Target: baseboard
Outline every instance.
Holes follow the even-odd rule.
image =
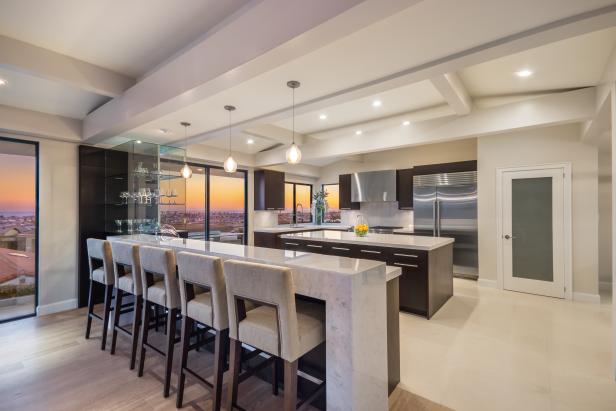
[[[71,299],[57,302],[45,305],[39,305],[37,308],[37,315],[40,316],[48,315],[54,313],[75,309],[78,306],[77,299]]]
[[[481,286],[491,288],[497,288],[497,281],[495,280],[491,280],[479,278],[477,281],[478,285]]]
[[[585,293],[577,292],[573,292],[573,300],[575,301],[582,302],[586,302],[596,304],[600,304],[600,295],[596,294]]]
[[[599,284],[599,289],[600,291],[611,292],[612,288],[612,282],[604,281],[600,281]]]

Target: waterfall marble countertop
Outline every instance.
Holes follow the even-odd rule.
[[[275,233],[300,232],[308,230],[348,230],[352,228],[352,225],[334,224],[326,224],[318,225],[310,223],[303,224],[301,223],[296,227],[292,227],[288,225],[281,225],[273,227],[261,228],[256,228],[252,231],[256,232],[271,233]]]
[[[363,237],[359,237],[352,232],[330,231],[320,230],[322,231],[315,231],[284,234],[280,238],[287,239],[291,239],[335,243],[340,243],[366,245],[385,247],[406,248],[410,249],[430,251],[455,242],[453,238],[441,237],[434,237],[407,235],[385,234],[369,233]]]
[[[166,247],[177,252],[183,251],[218,256],[222,259],[237,259],[292,267],[296,293],[325,301],[326,355],[326,405],[328,410],[384,411],[388,409],[388,380],[387,303],[386,280],[399,275],[400,271],[389,268],[382,262],[301,252],[191,239],[173,238],[163,238],[153,235],[138,234],[132,235],[109,236],[108,241],[124,241],[146,246]]]

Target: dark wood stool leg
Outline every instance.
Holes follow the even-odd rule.
[[[107,337],[107,332],[109,320],[111,309],[111,305],[114,285],[106,285],[105,287],[104,308],[103,325],[101,346],[101,350],[105,350]]]
[[[158,332],[159,328],[159,318],[160,316],[159,307],[157,304],[155,307],[154,305],[155,317],[155,331]]]
[[[143,376],[146,349],[145,344],[147,343],[149,327],[150,320],[152,308],[152,303],[146,300],[144,303],[142,325],[141,329],[140,348],[140,354],[138,374],[139,378]]]
[[[177,309],[169,309],[167,316],[167,327],[166,325],[167,337],[166,362],[165,371],[164,392],[164,396],[166,399],[169,395],[171,375],[172,369],[174,346],[174,342],[176,333]]]
[[[140,327],[141,323],[143,307],[143,298],[140,294],[135,297],[135,303],[133,315],[132,336],[131,354],[130,365],[130,369],[133,370],[135,366],[137,348],[138,344]]]
[[[187,359],[189,350],[190,342],[190,338],[191,332],[194,328],[194,321],[190,318],[185,316],[182,325],[182,335],[181,342],[182,346],[181,353],[181,365],[177,391],[176,404],[176,408],[182,408],[184,388],[185,382],[185,374],[184,370],[187,365]]]
[[[272,365],[272,392],[274,396],[278,396],[278,367],[279,361],[277,357],[273,362]]]
[[[297,379],[298,361],[289,362],[284,359],[284,411],[295,411],[297,402]]]
[[[117,328],[119,325],[120,316],[122,304],[122,300],[124,292],[117,288],[114,309],[114,314],[112,335],[110,352],[111,356],[115,354],[116,343],[117,339]]]
[[[92,315],[94,306],[93,295],[93,288],[94,282],[90,279],[89,286],[88,307],[87,321],[85,338],[88,339],[90,338],[90,333],[92,321]]]
[[[237,403],[238,389],[240,368],[241,356],[241,342],[230,338],[230,358],[229,363],[230,379],[228,382],[228,392],[226,410],[233,410],[234,405]]]
[[[213,405],[212,409],[215,411],[221,411],[221,401],[222,393],[223,377],[226,359],[226,346],[228,345],[229,337],[229,329],[219,330],[216,332],[215,343],[215,353],[214,351],[215,358],[214,367],[213,390]]]

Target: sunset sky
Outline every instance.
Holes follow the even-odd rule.
[[[221,176],[212,174],[210,177],[210,196],[210,206],[212,210],[244,210],[244,179],[242,178]],[[187,198],[186,205],[187,211],[203,211],[205,208],[205,176],[202,174],[193,174],[193,177],[187,180]]]
[[[0,211],[24,212],[31,211],[34,213],[36,201],[35,178],[35,158],[30,156],[12,155],[0,153]]]

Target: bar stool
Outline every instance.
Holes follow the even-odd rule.
[[[320,394],[325,387],[324,382],[311,394],[297,405],[297,383],[298,359],[325,341],[324,312],[323,307],[317,304],[301,300],[296,301],[292,270],[286,267],[231,260],[227,260],[224,264],[230,327],[230,363],[231,379],[228,386],[227,409],[240,408],[237,404],[240,365],[241,345],[245,343],[283,360],[284,366],[284,410],[287,411],[306,406]],[[244,305],[246,300],[261,304],[256,308],[246,312]]]
[[[115,241],[111,243],[116,293],[114,311],[113,329],[110,353],[114,356],[118,331],[131,338],[130,370],[134,369],[139,335],[139,329],[141,320],[143,303],[141,277],[141,272],[139,256],[139,246],[125,242]],[[125,294],[134,295],[132,330],[130,331],[120,326],[119,322],[122,311],[122,302]]]
[[[114,280],[114,275],[111,245],[107,240],[90,238],[86,240],[87,246],[90,275],[87,321],[85,338],[89,340],[91,328],[92,318],[95,318],[103,322],[101,350],[105,350],[107,335],[107,330],[111,309],[111,301],[113,296]],[[104,299],[104,304],[103,318],[94,312],[94,300],[93,289],[95,283],[103,285],[105,290]]]
[[[183,320],[182,329],[182,354],[176,404],[178,408],[182,407],[184,389],[186,374],[190,375],[207,387],[212,391],[213,399],[212,410],[220,410],[223,375],[226,363],[226,352],[229,342],[229,324],[228,319],[226,290],[221,259],[217,257],[208,256],[185,252],[180,252],[177,256],[181,304]],[[213,383],[211,383],[187,367],[188,350],[199,347],[199,340],[196,345],[190,346],[190,336],[196,322],[216,331],[214,346],[214,370]]]
[[[176,323],[180,305],[180,300],[176,270],[176,260],[173,250],[146,246],[141,246],[139,252],[140,256],[141,276],[144,304],[141,332],[140,353],[140,360],[138,374],[139,378],[143,375],[146,347],[165,358],[164,397],[168,397],[169,393],[173,359],[173,351],[175,343],[180,341],[176,339]],[[167,329],[166,348],[164,352],[148,343],[149,324],[153,305],[157,305],[167,310]]]

